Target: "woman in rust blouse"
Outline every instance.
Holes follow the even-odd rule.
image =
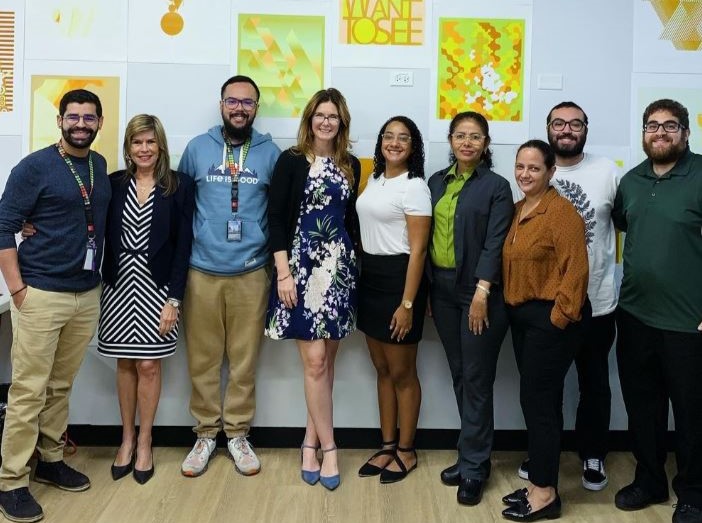
[[[548,144],[540,140],[530,140],[518,149],[515,166],[515,179],[525,197],[516,204],[515,214],[503,248],[504,297],[507,304],[516,359],[520,374],[520,400],[528,432],[529,473],[530,485],[506,496],[502,500],[510,506],[502,512],[507,519],[519,521],[533,521],[543,518],[560,517],[561,503],[557,488],[562,422],[562,400],[564,380],[576,352],[579,331],[583,328],[581,319],[589,317],[586,291],[588,282],[588,263],[583,220],[570,202],[559,195],[549,183],[555,171],[555,156]]]

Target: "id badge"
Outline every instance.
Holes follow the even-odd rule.
[[[239,219],[232,219],[227,221],[227,241],[242,241],[242,221]]]
[[[86,254],[83,267],[83,270],[96,271],[95,264],[96,253],[97,249],[95,243],[89,241],[86,248]]]

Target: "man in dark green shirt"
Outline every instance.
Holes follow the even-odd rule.
[[[633,483],[620,490],[615,497],[615,505],[622,510],[636,510],[668,499],[668,484],[664,467],[666,456],[665,436],[668,423],[668,403],[672,402],[677,434],[676,453],[678,473],[672,482],[678,501],[672,521],[676,523],[702,523],[702,388],[698,385],[702,371],[702,223],[702,156],[691,152],[689,146],[689,118],[687,108],[672,100],[665,99],[652,102],[643,113],[643,148],[648,158],[624,176],[618,190],[612,214],[616,227],[626,232],[624,251],[624,273],[617,313],[618,338],[617,351],[620,379],[637,466]]]

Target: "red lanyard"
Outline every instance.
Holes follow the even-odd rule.
[[[90,187],[90,191],[86,190],[85,186],[70,158],[62,146],[61,142],[57,142],[57,148],[60,155],[73,175],[79,187],[83,201],[89,240],[94,240],[95,236],[95,229],[92,209],[90,199],[94,186],[94,171],[92,157],[92,152],[89,152],[88,159]]]
[[[226,159],[227,167],[229,171],[231,179],[231,208],[232,214],[236,214],[238,210],[239,199],[238,195],[239,173],[243,171],[244,167],[244,162],[248,153],[251,143],[250,137],[246,139],[239,152],[239,164],[235,163],[233,149],[234,151],[234,146],[224,131],[222,129],[222,133],[226,146]]]

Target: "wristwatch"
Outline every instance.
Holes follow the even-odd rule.
[[[413,306],[413,302],[409,300],[403,300],[402,303],[402,305],[405,309],[410,310],[411,310]]]
[[[179,308],[181,303],[181,301],[177,299],[173,298],[169,298],[166,300],[166,304],[167,303],[175,308]]]

